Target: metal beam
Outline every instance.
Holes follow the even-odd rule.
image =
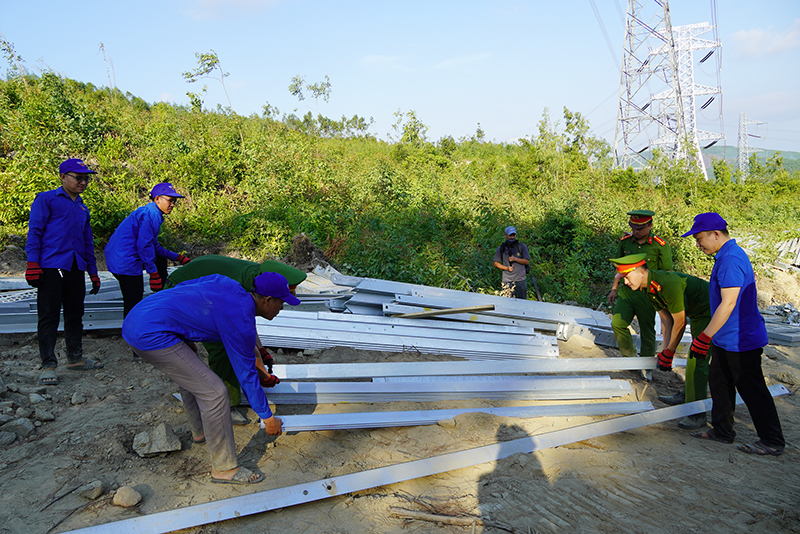
[[[392,376],[461,375],[552,373],[569,373],[631,371],[656,368],[656,357],[651,358],[593,358],[490,361],[397,362],[351,363],[306,364],[276,364],[273,368],[274,373],[282,379],[297,380],[388,377]],[[677,360],[685,367],[685,358]]]
[[[586,416],[629,414],[653,410],[652,402],[604,402],[600,403],[525,406],[517,407],[495,407],[417,411],[384,411],[378,412],[307,414],[303,415],[281,415],[283,432],[290,432],[356,429],[432,425],[442,420],[451,419],[465,413],[486,413],[498,416],[522,418]]]
[[[133,534],[160,534],[325,499],[332,497],[474,466],[502,459],[518,453],[529,453],[663,422],[707,411],[711,408],[711,399],[690,403],[612,419],[443,455],[305,483],[193,506],[70,531],[73,534],[104,534],[111,531]],[[782,386],[770,386],[772,396],[788,394],[788,390]],[[737,394],[737,404],[742,402]]]

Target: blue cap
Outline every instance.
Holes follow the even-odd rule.
[[[72,158],[74,159],[68,159],[61,163],[59,167],[59,174],[66,174],[71,172],[81,174],[96,174],[96,171],[90,170],[84,162],[80,159]]]
[[[254,281],[254,290],[258,295],[278,298],[287,303],[293,306],[298,306],[301,302],[298,298],[291,294],[286,278],[281,274],[270,272],[265,272],[256,277]]]
[[[516,228],[512,226],[508,226],[505,230],[504,232],[507,236],[508,235],[516,234],[517,232]]]
[[[695,217],[693,226],[689,231],[680,237],[685,237],[696,234],[703,231],[727,230],[727,223],[718,213],[712,212],[699,214]]]
[[[159,196],[163,195],[178,198],[185,198],[184,196],[177,193],[173,187],[171,183],[158,183],[151,191],[150,196],[154,199]]]

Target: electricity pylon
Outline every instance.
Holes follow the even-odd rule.
[[[711,52],[700,61],[706,61],[720,44],[718,40],[710,41],[698,39],[699,35],[715,29],[706,23],[672,28],[668,2],[640,0],[628,0],[626,35],[620,84],[619,110],[615,140],[616,167],[643,168],[648,164],[643,153],[649,149],[658,148],[671,160],[693,160],[706,176],[706,170],[700,149],[700,142],[709,142],[708,146],[724,138],[723,134],[698,131],[696,122],[695,97],[711,96],[700,108],[705,109],[721,92],[720,88],[698,85],[694,81],[693,51],[711,48]],[[719,81],[719,65],[716,76]]]
[[[738,143],[738,164],[739,174],[741,181],[745,181],[749,175],[749,152],[747,126],[752,125],[765,124],[764,122],[747,119],[745,113],[741,111],[739,118]]]

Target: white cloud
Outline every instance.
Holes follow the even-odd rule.
[[[162,93],[159,98],[159,101],[162,102],[167,103],[171,103],[175,101],[174,96],[170,93]]]
[[[800,19],[795,19],[789,28],[782,31],[776,30],[772,27],[764,29],[740,30],[733,35],[734,41],[734,49],[738,54],[748,57],[756,57],[776,54],[800,47]]]
[[[232,11],[248,14],[257,13],[272,5],[276,4],[282,0],[185,0],[185,7],[184,11],[188,16],[198,19],[210,19],[219,17],[228,14]]]
[[[469,55],[450,59],[443,61],[436,65],[436,68],[443,69],[447,69],[455,67],[464,64],[482,60],[491,57],[491,54],[487,53],[479,53],[475,54]]]

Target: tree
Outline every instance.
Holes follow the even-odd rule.
[[[227,100],[229,104],[229,110],[232,110],[232,104],[223,80],[230,75],[223,70],[217,53],[213,49],[208,53],[195,53],[198,62],[198,66],[194,70],[185,72],[181,75],[191,84],[203,78],[208,78],[218,80],[221,84]],[[194,93],[187,93],[195,108],[198,102],[202,105],[202,100],[199,100],[199,95]],[[242,145],[242,150],[246,153],[245,141],[241,127],[237,121],[237,127],[239,132]],[[202,92],[205,93],[205,85]]]
[[[296,75],[292,79],[288,88],[291,94],[296,97],[301,101],[305,99],[303,92],[305,90],[309,91],[315,100],[317,115],[319,115],[318,106],[318,101],[321,96],[327,104],[329,101],[331,90],[331,85],[329,77],[325,75],[325,80],[314,84],[306,84],[304,76]]]
[[[21,56],[17,54],[12,44],[7,40],[2,32],[0,32],[0,48],[8,63],[8,72],[10,76],[17,76],[21,78],[26,90],[28,89],[27,82],[25,77],[26,71],[22,63],[24,62]]]

